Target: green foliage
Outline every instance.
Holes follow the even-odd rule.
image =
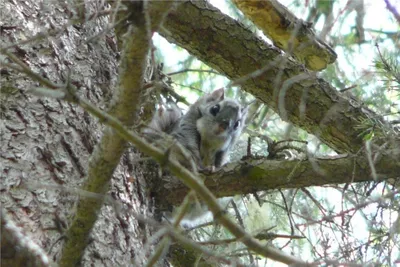
[[[321,0],[316,0],[316,7],[320,13],[321,13],[327,16],[332,13],[332,9],[335,2],[334,0],[329,1]]]
[[[379,53],[374,61],[374,65],[376,70],[379,75],[386,79],[383,81],[388,84],[390,90],[393,82],[393,89],[399,91],[400,81],[400,54],[399,50],[392,51],[388,50],[385,50],[381,53],[378,46],[377,48]],[[399,96],[399,93],[396,95]]]

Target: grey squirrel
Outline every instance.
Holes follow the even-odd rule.
[[[152,135],[154,140],[160,132],[171,135],[176,141],[188,151],[198,170],[203,171],[213,171],[217,168],[219,168],[227,162],[230,150],[234,145],[240,136],[245,126],[245,122],[248,110],[248,107],[243,107],[236,101],[225,97],[223,88],[220,88],[207,95],[202,96],[193,104],[189,108],[186,114],[182,116],[180,109],[174,104],[167,108],[161,108],[156,111],[150,123],[144,132]],[[181,157],[177,157],[178,161],[188,168],[187,160]]]
[[[176,159],[184,166],[190,169],[194,167],[196,171],[211,172],[224,165],[227,161],[231,150],[240,136],[244,128],[248,111],[248,107],[242,107],[236,100],[225,98],[224,89],[222,88],[201,97],[193,104],[189,108],[184,116],[176,104],[170,103],[169,107],[160,107],[155,113],[149,125],[144,131],[148,139],[156,142],[161,139],[163,134],[169,135],[183,147],[183,151],[175,146],[170,146],[170,157]],[[187,226],[195,225],[203,219],[211,217],[205,204],[193,204],[189,211],[185,216],[182,223]],[[228,197],[217,200],[221,203],[225,208],[232,198]],[[172,220],[171,213],[166,212],[164,215],[168,220]],[[191,160],[195,164],[188,164],[188,156]]]

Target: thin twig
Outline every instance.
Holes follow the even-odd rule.
[[[384,0],[386,4],[387,9],[391,12],[399,24],[400,24],[400,15],[396,8],[388,1],[390,0]]]
[[[169,76],[180,74],[186,72],[201,72],[210,73],[214,74],[221,75],[221,74],[213,70],[209,70],[195,69],[184,69],[182,70],[173,72],[166,74]]]
[[[2,53],[8,57],[19,66],[22,68],[22,72],[26,74],[26,75],[39,82],[43,85],[52,89],[58,89],[64,87],[64,85],[59,85],[55,84],[44,78],[40,75],[33,72],[30,68],[11,52],[4,50],[0,52]],[[10,68],[13,65],[9,65]]]

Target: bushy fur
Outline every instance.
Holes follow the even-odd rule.
[[[151,122],[144,132],[151,135],[153,139],[158,139],[161,133],[170,134],[185,148],[199,170],[207,168],[220,167],[226,163],[230,150],[234,145],[238,139],[244,127],[248,109],[243,107],[236,101],[232,99],[225,99],[223,87],[198,99],[189,109],[186,114],[182,116],[180,109],[175,104],[171,104],[169,108],[160,107],[156,112]],[[180,163],[187,167],[188,166],[186,157],[177,157],[178,161],[184,161]],[[219,111],[214,115],[211,109],[218,105]],[[234,128],[237,123],[238,127]]]
[[[170,157],[178,161],[184,166],[190,169],[211,171],[224,165],[227,161],[229,153],[232,148],[240,136],[244,128],[248,109],[243,107],[236,101],[232,99],[225,99],[224,94],[224,90],[221,88],[211,93],[199,98],[194,104],[190,106],[186,114],[182,116],[180,109],[175,105],[171,105],[168,109],[163,108],[156,111],[152,120],[145,132],[148,135],[156,135],[160,138],[160,133],[165,133],[171,135],[177,142],[179,146],[170,146]],[[185,224],[195,224],[195,221],[209,213],[206,206],[202,204],[198,205],[194,204],[188,214],[184,218]],[[172,216],[166,214],[167,218]]]

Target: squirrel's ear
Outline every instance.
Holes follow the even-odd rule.
[[[220,101],[224,100],[224,88],[219,88],[221,89],[218,89],[214,91],[209,95],[208,102],[211,101]]]

